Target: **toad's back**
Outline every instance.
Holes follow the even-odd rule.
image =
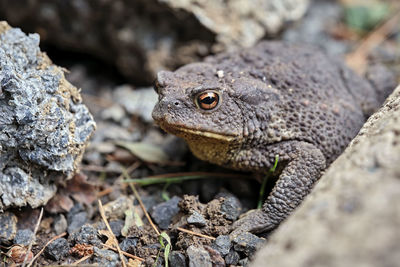
[[[266,131],[262,137],[268,144],[287,140],[297,140],[312,143],[319,147],[324,154],[328,163],[334,160],[343,150],[361,127],[368,115],[378,107],[394,87],[394,81],[390,74],[383,72],[378,75],[389,77],[384,88],[376,88],[365,79],[360,77],[346,67],[340,62],[328,57],[320,51],[308,47],[291,45],[279,42],[264,42],[253,48],[237,53],[228,53],[209,58],[205,61],[231,76],[232,80],[226,79],[227,84],[233,80],[231,87],[235,87],[235,79],[246,77],[250,80],[255,79],[267,84],[270,89],[276,90],[280,101],[267,101],[265,104],[269,115],[264,128]]]

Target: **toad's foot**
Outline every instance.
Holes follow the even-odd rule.
[[[325,168],[325,158],[321,151],[313,145],[303,142],[298,142],[294,141],[289,143],[289,148],[285,153],[291,156],[287,164],[283,169],[275,185],[264,204],[262,209],[254,211],[232,225],[235,229],[231,236],[243,232],[250,232],[257,233],[269,231],[276,227],[282,221],[296,208],[310,191],[315,183],[321,175],[321,171]]]
[[[273,222],[263,210],[259,209],[257,210],[252,210],[248,212],[240,219],[233,224],[233,230],[230,235],[232,239],[233,238],[244,232],[248,232],[257,233],[265,232],[271,230],[276,226],[277,222]]]

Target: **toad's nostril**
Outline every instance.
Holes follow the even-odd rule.
[[[174,104],[175,106],[179,106],[179,102],[176,101]]]

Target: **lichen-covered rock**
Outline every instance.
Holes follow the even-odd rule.
[[[116,65],[123,74],[136,81],[149,83],[154,80],[154,74],[163,69],[174,69],[179,66],[196,61],[213,51],[239,46],[252,46],[266,34],[276,33],[289,21],[297,20],[305,13],[309,0],[237,0],[233,1],[217,0],[115,0],[92,1],[72,0],[22,0],[16,1],[0,0],[0,15],[14,25],[19,26],[28,31],[40,31],[43,40],[62,48],[89,53]]]
[[[39,35],[35,34],[26,35],[20,29],[12,28],[5,22],[0,22],[0,210],[10,207],[21,207],[29,204],[33,208],[44,204],[54,195],[56,188],[53,182],[71,177],[76,170],[88,141],[95,128],[95,124],[87,109],[81,102],[80,92],[64,78],[63,70],[52,64],[50,60],[39,48]]]
[[[277,230],[269,239],[266,246],[259,251],[252,266],[264,266],[267,261],[269,266],[327,266],[363,266],[367,267],[380,266],[398,266],[400,259],[400,163],[400,85],[388,99],[383,107],[368,120],[358,135],[343,154],[332,165],[300,207]]]

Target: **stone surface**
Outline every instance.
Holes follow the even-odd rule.
[[[209,254],[205,249],[201,247],[197,247],[193,245],[190,245],[186,251],[189,261],[189,267],[211,267],[212,265],[211,259]]]
[[[73,233],[77,231],[87,222],[88,216],[87,212],[86,211],[82,211],[75,214],[74,214],[68,218],[68,224],[67,231],[69,234]]]
[[[236,251],[232,249],[225,257],[225,263],[228,265],[236,265],[240,259],[240,255]]]
[[[87,224],[83,226],[82,226],[79,231],[71,233],[68,239],[69,239],[73,245],[76,244],[90,244],[96,246],[100,246],[102,243],[98,236],[98,231],[92,226]]]
[[[232,245],[229,236],[225,235],[220,235],[213,241],[212,246],[215,249],[223,256],[227,255],[229,252]]]
[[[232,241],[234,248],[237,251],[243,252],[248,256],[252,256],[258,248],[260,248],[264,240],[250,233],[246,232],[244,232],[234,238]]]
[[[62,69],[52,64],[50,60],[39,48],[39,35],[35,34],[26,35],[19,29],[9,27],[7,23],[0,21],[0,197],[0,210],[10,207],[20,207],[28,205],[34,208],[44,204],[54,195],[56,188],[53,182],[71,177],[76,170],[88,141],[95,128],[95,124],[87,109],[81,102],[79,91],[66,80]]]
[[[266,261],[270,267],[279,266],[362,266],[366,267],[379,266],[397,266],[400,261],[400,233],[399,229],[400,219],[400,86],[388,99],[383,107],[369,119],[359,133],[346,150],[330,167],[312,192],[298,209],[277,230],[270,238],[266,246],[258,253],[252,266],[265,266]]]
[[[121,250],[129,253],[133,253],[135,252],[134,248],[136,247],[138,242],[138,238],[134,237],[126,237],[128,238],[124,238],[122,242],[119,245]]]
[[[179,267],[186,267],[187,265],[185,255],[177,251],[172,251],[169,256],[169,260],[170,266]]]
[[[164,230],[167,229],[174,215],[175,216],[179,211],[178,203],[182,200],[181,199],[180,197],[174,196],[169,200],[155,206],[154,207],[151,212],[151,215],[154,220],[160,228]]]
[[[22,230],[18,230],[14,239],[14,243],[17,244],[21,245],[28,246],[29,244],[32,240],[32,238],[34,238],[33,232],[29,229],[20,229]]]
[[[95,258],[94,256],[95,262],[99,265],[97,266],[112,267],[120,266],[120,261],[118,253],[112,252],[114,251],[104,249],[100,249],[96,247],[94,247],[94,252]]]
[[[242,210],[242,206],[238,198],[233,195],[229,194],[226,194],[222,203],[221,204],[221,213],[225,215],[226,219],[234,221],[238,218]]]
[[[58,238],[48,245],[45,250],[46,255],[52,259],[57,261],[61,259],[69,253],[69,248],[68,241],[64,238]]]
[[[54,221],[54,230],[57,235],[58,235],[66,231],[68,226],[67,220],[63,214],[61,214],[55,218]]]
[[[15,238],[17,231],[17,217],[13,214],[9,212],[3,212],[5,213],[0,213],[0,243],[6,243],[13,240]]]
[[[206,226],[207,222],[203,215],[196,211],[192,211],[190,216],[187,218],[187,222],[188,224],[192,224],[199,227],[203,227]]]
[[[156,72],[162,69],[174,69],[178,66],[199,60],[203,56],[213,51],[236,46],[252,46],[267,33],[273,34],[280,30],[287,22],[296,20],[304,14],[308,5],[309,0],[241,0],[237,1],[207,0],[174,1],[170,0],[114,0],[96,1],[90,2],[78,0],[65,1],[61,0],[26,0],[14,1],[0,0],[0,15],[14,25],[21,26],[28,31],[40,31],[43,39],[50,43],[62,48],[92,54],[116,65],[122,73],[136,81],[150,83],[153,79]]]

